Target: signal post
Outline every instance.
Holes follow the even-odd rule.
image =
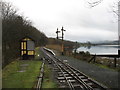
[[[62,38],[62,51],[61,49],[62,53],[60,54],[64,55],[64,31],[67,31],[63,29],[63,26],[61,30],[62,34],[62,37],[58,37],[58,33],[60,33],[60,31],[58,31],[58,27],[56,32],[57,36],[57,40],[59,38]]]

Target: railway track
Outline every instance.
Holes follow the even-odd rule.
[[[42,84],[44,73],[44,67],[45,61],[43,57],[43,61],[40,71],[40,75],[38,76],[38,80],[36,86],[36,90],[41,90],[42,86]]]
[[[70,88],[72,90],[106,90],[107,88],[108,87],[104,86],[96,81],[94,81],[94,80],[90,78],[86,75],[73,67],[68,64],[65,63],[61,60],[56,57],[55,56],[55,55],[50,52],[51,51],[45,49],[44,47],[43,50],[43,51],[45,55],[45,58],[50,62],[48,63],[52,63],[54,67],[54,69],[57,73],[57,78],[59,82],[60,83],[62,84],[61,88]]]

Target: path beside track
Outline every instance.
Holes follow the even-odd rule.
[[[119,86],[118,81],[118,75],[119,75],[117,71],[115,71],[108,69],[99,67],[93,64],[88,63],[84,61],[79,60],[71,57],[63,56],[56,56],[59,58],[63,60],[68,60],[68,62],[69,64],[82,72],[91,77],[99,82],[100,82],[107,86],[111,88],[118,88],[118,84]]]

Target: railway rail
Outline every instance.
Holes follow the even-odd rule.
[[[41,67],[40,70],[40,75],[38,76],[38,80],[36,86],[36,90],[41,90],[42,84],[44,73],[44,67],[45,61],[43,57],[43,62]]]
[[[77,89],[82,90],[106,90],[107,88],[107,87],[90,78],[86,75],[73,67],[68,64],[64,63],[63,61],[59,59],[53,54],[52,53],[54,52],[51,52],[47,49],[44,48],[42,49],[45,55],[45,57],[49,62],[53,64],[55,71],[56,69],[57,74],[57,78],[62,85],[61,87],[66,88],[70,88],[72,90],[77,90],[75,89],[79,90]]]

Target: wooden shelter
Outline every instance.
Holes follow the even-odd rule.
[[[25,37],[21,39],[20,42],[20,51],[21,59],[25,60],[29,59],[33,59],[35,55],[35,41],[29,37]]]

